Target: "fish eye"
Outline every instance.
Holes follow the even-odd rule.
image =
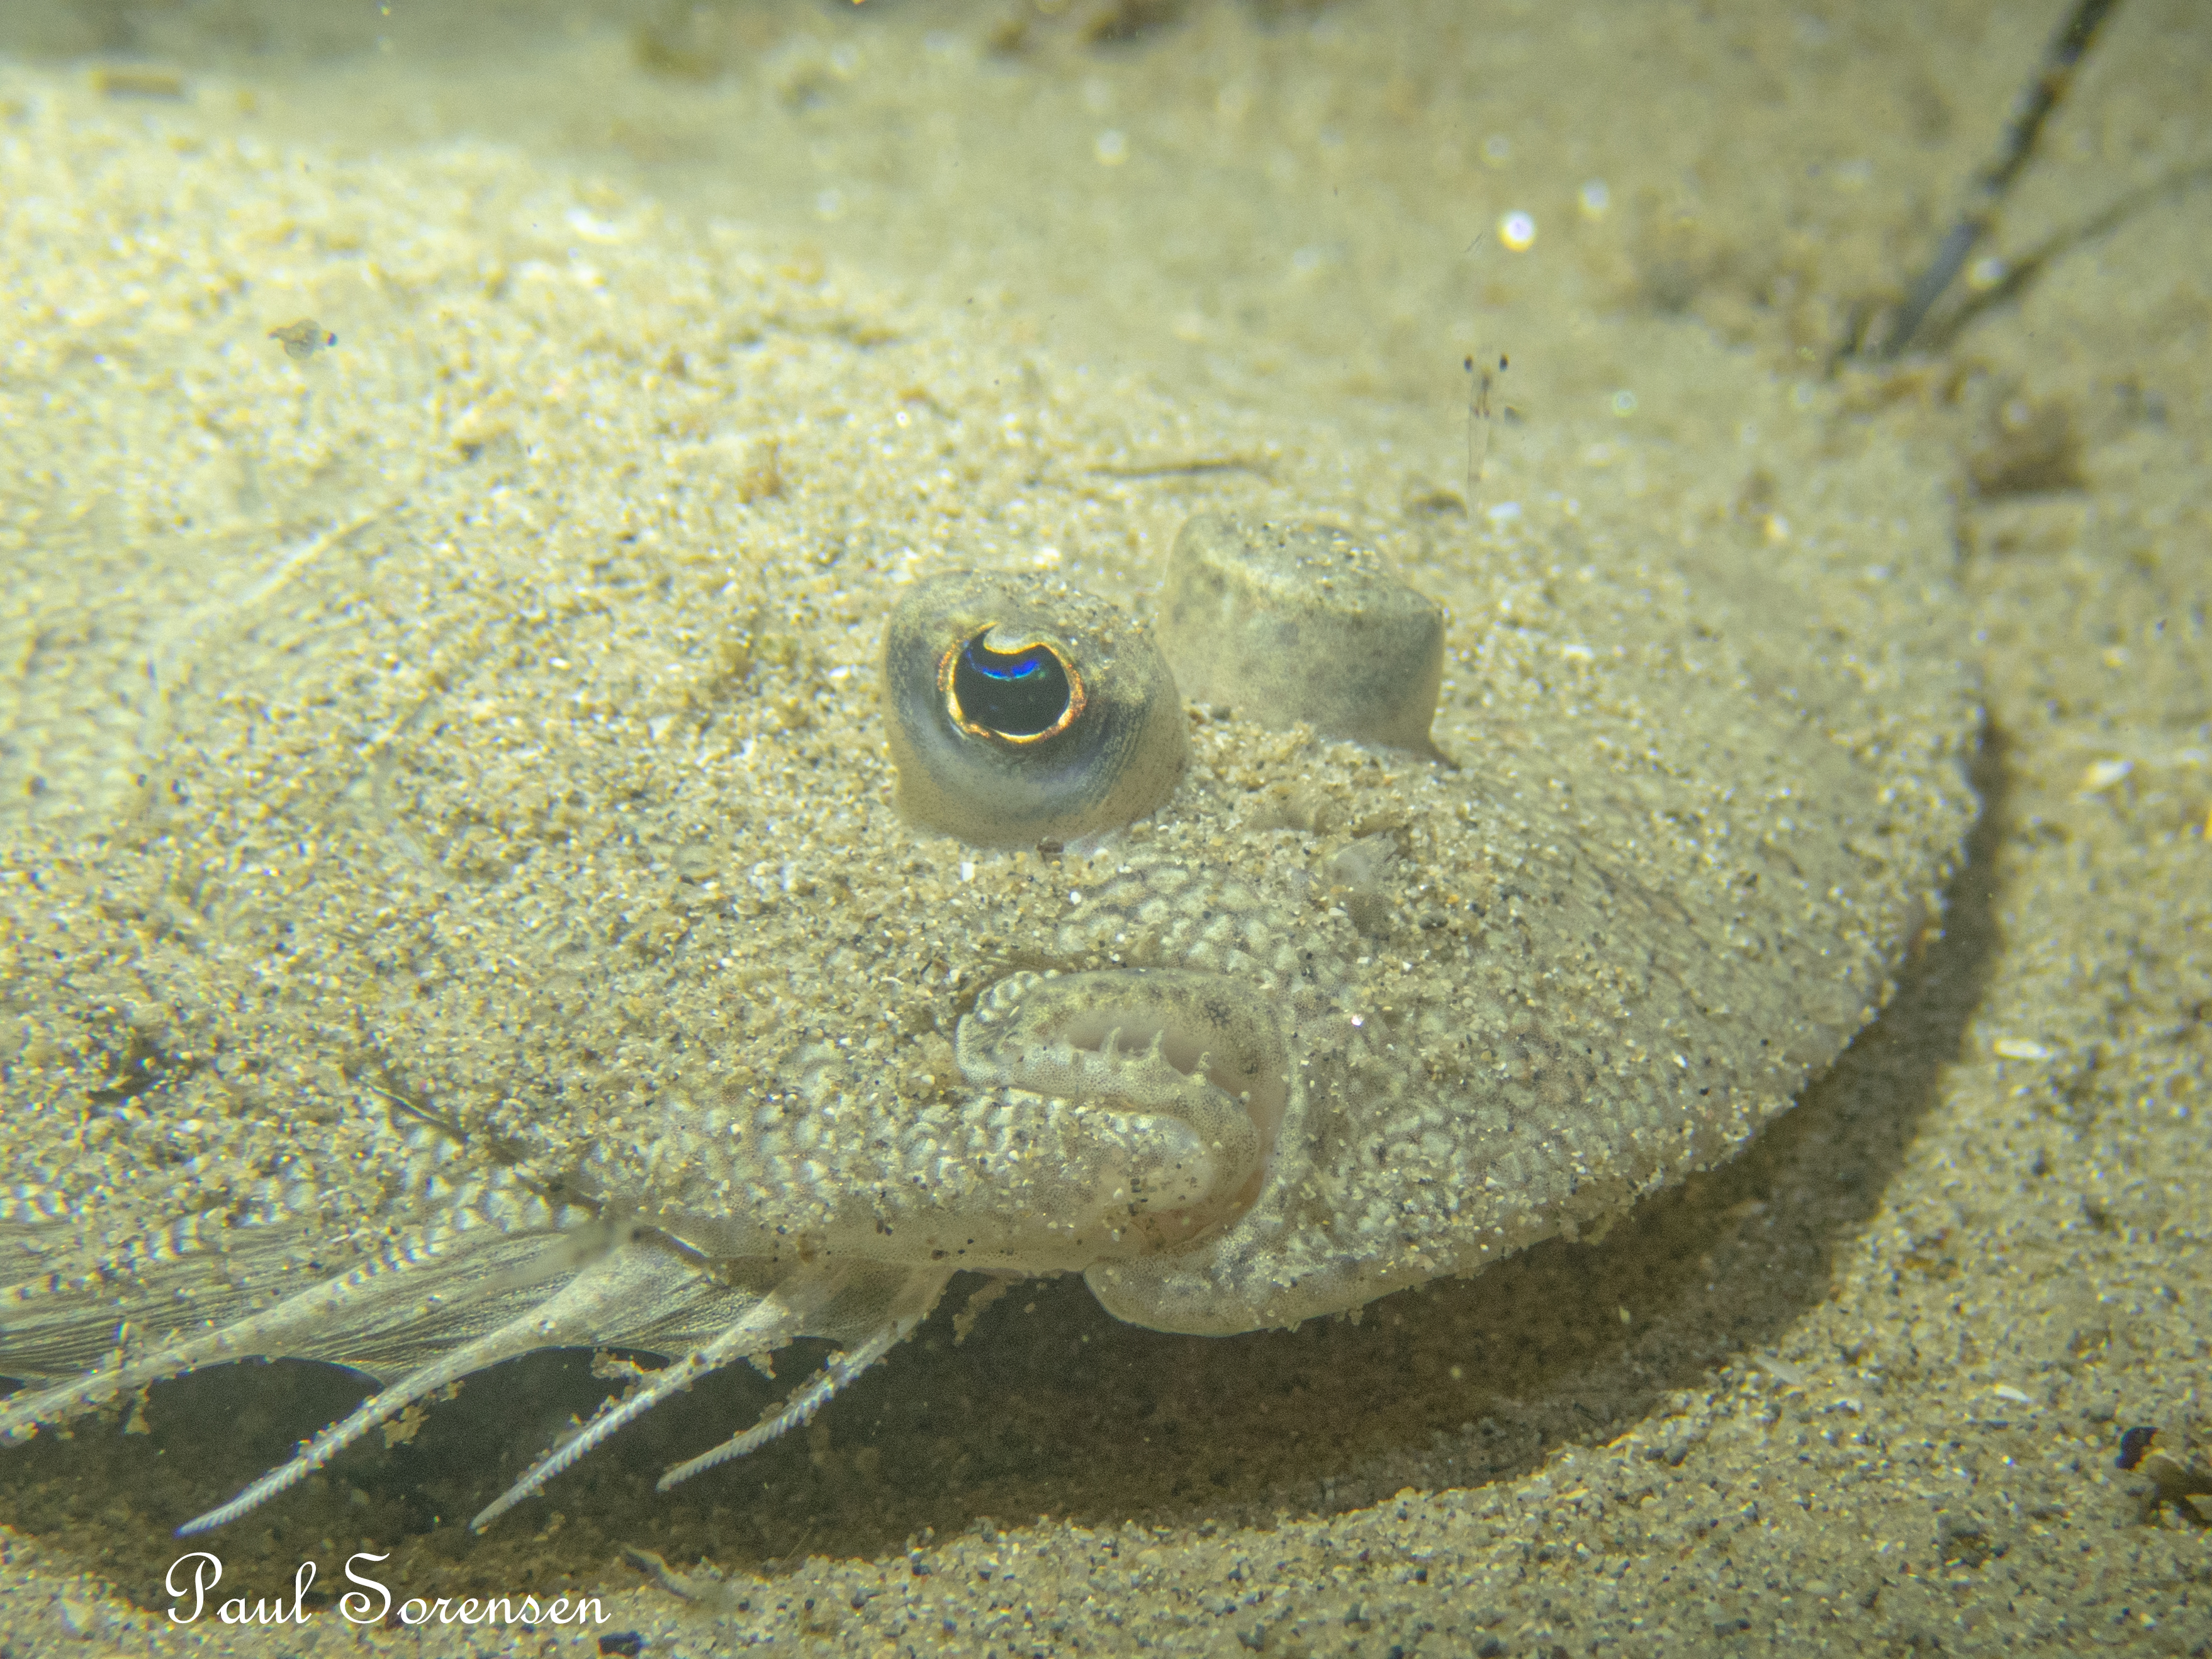
[[[987,644],[993,629],[988,629],[949,647],[940,663],[939,678],[949,716],[957,726],[974,736],[1018,744],[1042,742],[1066,730],[1082,716],[1087,702],[1079,670],[1048,641],[1041,641],[1001,652]]]
[[[1186,760],[1185,720],[1171,672],[1147,634],[1115,605],[1053,579],[1007,573],[951,573],[915,583],[895,609],[885,635],[883,666],[887,738],[897,781],[896,806],[911,823],[985,847],[1076,841],[1116,829],[1157,809],[1172,793]]]

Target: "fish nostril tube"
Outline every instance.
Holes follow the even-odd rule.
[[[1443,607],[1395,578],[1381,557],[1336,528],[1310,524],[1278,525],[1201,514],[1187,521],[1174,544],[1158,606],[1158,637],[1184,697],[1224,706],[1261,726],[1279,728],[1305,721],[1324,735],[1436,756],[1429,734],[1441,686],[1443,645]]]

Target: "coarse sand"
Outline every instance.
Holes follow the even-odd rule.
[[[2054,7],[1528,5],[1273,0],[337,8],[301,0],[166,6],[14,2],[0,17],[0,830],[67,833],[116,811],[167,721],[164,670],[220,659],[223,617],[465,465],[518,478],[547,422],[623,434],[683,399],[681,352],[630,365],[639,402],[562,376],[578,306],[598,306],[594,362],[659,340],[697,260],[742,288],[799,405],[781,428],[672,428],[672,442],[831,529],[909,495],[929,514],[1001,482],[930,475],[933,386],[1008,414],[1082,505],[1103,567],[1154,556],[1218,474],[1269,503],[1413,520],[1463,508],[1465,357],[1510,356],[1474,514],[1576,488],[1746,379],[1852,453],[1877,440],[1942,487],[1987,713],[1969,858],[1887,1012],[1743,1158],[1644,1205],[1611,1231],[1286,1333],[1188,1339],[1117,1324],[1072,1277],[948,1305],[803,1433],[662,1498],[653,1477],[753,1416],[819,1357],[817,1343],[665,1407],[482,1538],[464,1518],[606,1387],[586,1353],[541,1354],[483,1377],[212,1540],[230,1594],[289,1604],[299,1563],[318,1565],[306,1625],[239,1630],[167,1589],[175,1522],[248,1480],[360,1397],[359,1378],[304,1363],[210,1370],[0,1455],[0,1653],[715,1652],[1448,1654],[2212,1652],[2212,1503],[2165,1498],[2212,1456],[2207,1011],[2212,1009],[2212,29],[2191,0],[2120,7],[2004,216],[1966,325],[1893,368],[1842,362],[1839,349],[1933,246],[2059,19]],[[453,317],[488,294],[547,320],[541,354],[462,374],[419,343],[414,286],[481,257]],[[1701,491],[1656,468],[1654,518],[1781,541],[1821,479],[1747,468],[1747,434]],[[389,1557],[355,1569],[447,1617],[413,1634],[348,1623],[331,1597],[356,1551]],[[823,363],[845,398],[902,409],[874,453],[823,434]],[[597,1597],[605,1621],[496,1626],[471,1598]],[[1571,419],[1620,434],[1567,454],[1544,435]],[[909,385],[883,344],[905,338],[934,379]],[[2137,1427],[2170,1462],[2116,1466]]]

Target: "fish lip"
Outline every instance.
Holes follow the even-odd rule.
[[[1116,1248],[1104,1256],[1182,1251],[1231,1224],[1256,1203],[1273,1175],[1294,1081],[1289,1047],[1269,999],[1259,988],[1228,975],[1199,970],[1124,968],[1066,974],[1012,974],[988,989],[961,1023],[955,1048],[958,1063],[969,1085],[1057,1097],[1134,1119],[1161,1117],[1196,1133],[1203,1152],[1227,1162],[1198,1202],[1149,1209],[1133,1250]]]

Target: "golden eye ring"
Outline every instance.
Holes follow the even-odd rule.
[[[1073,661],[1048,640],[1034,639],[1002,651],[987,642],[1000,623],[995,621],[953,642],[939,662],[938,684],[948,716],[956,726],[975,737],[1013,744],[1041,744],[1067,730],[1082,715],[1088,699],[1080,672]]]

